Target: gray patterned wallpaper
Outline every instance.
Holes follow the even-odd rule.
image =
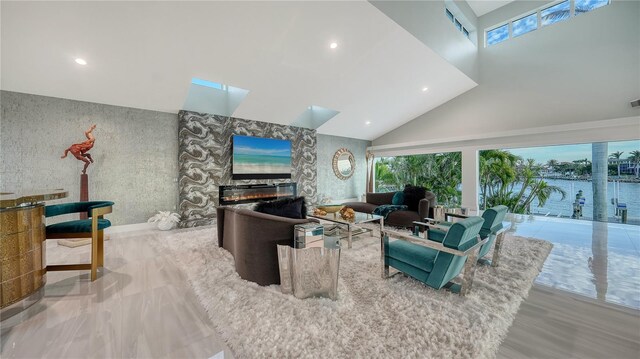
[[[329,197],[331,203],[339,203],[343,200],[356,198],[360,199],[360,196],[366,192],[366,148],[371,145],[371,141],[342,137],[318,134],[317,137],[317,161],[318,165],[317,170],[317,195],[320,197]],[[354,174],[351,178],[344,180],[339,179],[335,174],[332,167],[332,163],[335,152],[341,148],[346,148],[353,153],[356,161],[356,166]]]
[[[174,114],[21,93],[0,91],[1,113],[0,150],[0,190],[12,192],[36,189],[63,188],[69,192],[69,197],[47,203],[52,204],[78,201],[80,193],[80,175],[84,164],[70,155],[64,159],[60,158],[64,149],[71,145],[85,140],[84,132],[92,124],[98,125],[93,133],[97,141],[90,152],[95,162],[86,169],[89,176],[89,200],[114,200],[113,213],[106,216],[114,225],[142,223],[159,211],[175,211],[177,204],[178,145],[176,140],[178,129],[178,116]],[[54,223],[61,220],[77,219],[77,215],[67,215],[47,219],[47,223]]]
[[[308,202],[315,202],[317,183],[316,130],[223,116],[180,111],[179,115],[179,211],[183,219],[182,226],[189,227],[210,224],[215,216],[215,208],[218,204],[218,186],[233,184],[277,183],[293,181],[297,183],[298,195],[305,196]],[[233,134],[291,140],[292,144],[292,178],[280,180],[231,180],[231,138]]]

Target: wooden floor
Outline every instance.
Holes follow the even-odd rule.
[[[640,316],[639,311],[619,306],[606,304],[536,285],[531,290],[527,299],[522,305],[507,337],[499,349],[498,358],[640,358]]]
[[[49,272],[44,299],[24,313],[0,323],[0,358],[74,358],[78,357],[133,358],[233,358],[232,354],[217,332],[180,271],[169,261],[162,259],[162,250],[150,243],[158,237],[172,234],[153,230],[117,232],[105,245],[105,270],[95,282],[90,282],[86,272]],[[640,227],[619,225],[593,226],[587,223],[526,217],[513,219],[512,227],[516,235],[546,239],[554,243],[554,248],[528,297],[522,304],[514,322],[498,352],[498,358],[640,358],[640,270]],[[89,246],[74,248],[59,247],[52,241],[47,242],[47,255],[49,262],[66,263],[88,260]],[[603,258],[608,258],[608,265],[596,266]]]

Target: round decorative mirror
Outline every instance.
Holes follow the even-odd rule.
[[[355,159],[353,154],[349,150],[345,148],[341,148],[334,154],[333,161],[333,170],[337,177],[343,180],[349,179],[354,173],[355,169]]]

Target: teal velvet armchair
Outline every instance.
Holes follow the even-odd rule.
[[[86,212],[89,219],[79,220],[75,220],[52,224],[46,226],[46,239],[79,238],[92,238],[91,244],[92,252],[90,264],[79,264],[47,265],[47,271],[78,270],[91,270],[91,282],[97,278],[97,268],[103,266],[104,262],[104,235],[103,230],[111,226],[110,221],[103,218],[104,215],[112,212],[112,207],[115,203],[108,201],[90,201],[88,202],[78,202],[53,205],[49,205],[45,207],[45,217],[51,217],[66,214]]]
[[[502,224],[509,208],[503,205],[499,205],[486,210],[481,214],[484,221],[479,233],[481,239],[488,239],[486,243],[481,247],[477,256],[479,263],[497,266],[499,259],[500,246],[505,232],[510,228]],[[449,221],[443,222],[430,222],[430,230],[433,231],[432,236],[436,240],[443,237],[441,230],[439,234],[435,233],[439,231],[438,227],[449,227],[454,223]],[[445,219],[449,220],[451,217],[464,219],[469,217],[464,215],[449,213],[445,213]],[[495,243],[495,247],[492,261],[484,258]],[[429,222],[434,220],[429,219],[424,219]]]
[[[448,228],[438,231],[426,231],[426,238],[416,235],[388,230],[383,231],[382,238],[382,244],[383,278],[388,278],[390,266],[436,289],[446,287],[455,292],[465,295],[471,287],[475,269],[476,257],[478,250],[487,240],[481,240],[479,235],[484,219],[480,217],[471,217],[455,223]],[[451,280],[458,276],[465,267],[462,285],[452,283]],[[390,242],[390,237],[397,240]]]

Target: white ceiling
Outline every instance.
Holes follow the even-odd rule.
[[[467,0],[467,2],[474,12],[478,17],[495,10],[510,3],[515,0]]]
[[[192,76],[245,89],[251,91],[233,114],[237,117],[290,125],[310,104],[336,110],[340,113],[318,129],[319,133],[372,140],[474,87],[475,83],[366,1],[334,2],[3,2],[1,6],[1,88],[5,90],[175,113],[183,108]],[[80,66],[73,61],[77,56],[86,59],[89,65]],[[332,40],[340,44],[336,50],[328,49]]]

